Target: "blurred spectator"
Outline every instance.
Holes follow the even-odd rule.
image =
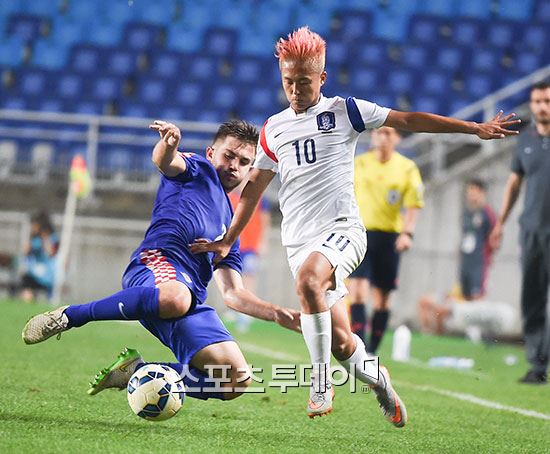
[[[361,216],[367,232],[367,251],[363,260],[348,279],[352,331],[364,340],[366,322],[367,318],[365,306],[369,291],[372,298],[373,309],[370,340],[366,344],[368,352],[375,353],[381,341],[389,319],[389,306],[390,294],[397,286],[400,254],[411,247],[419,209],[423,208],[423,184],[418,168],[414,162],[394,150],[401,138],[397,130],[390,127],[382,127],[372,131],[373,150],[355,157],[355,192]]]
[[[46,292],[50,298],[55,280],[55,256],[57,252],[59,244],[58,238],[54,230],[48,214],[43,211],[33,216],[31,220],[31,232],[29,241],[25,248],[24,255],[22,258],[20,266],[22,275],[20,285],[20,297],[27,302],[33,302],[36,298],[36,294],[41,291]]]
[[[489,243],[489,237],[492,229],[495,224],[495,216],[493,211],[486,201],[486,187],[484,182],[478,179],[473,179],[467,182],[465,190],[465,205],[462,218],[462,235],[460,247],[459,283],[447,296],[443,304],[438,304],[434,295],[423,295],[419,301],[420,318],[422,331],[442,334],[446,331],[466,331],[469,325],[491,325],[491,330],[497,330],[500,323],[494,321],[503,318],[509,319],[508,312],[508,306],[483,300],[486,292],[486,284],[493,251]]]
[[[243,263],[242,274],[244,287],[248,290],[256,294],[257,292],[257,284],[256,279],[260,264],[261,255],[265,254],[267,249],[269,230],[271,223],[270,209],[269,204],[266,198],[262,196],[250,220],[244,229],[240,236],[240,251]],[[248,331],[252,318],[244,313],[237,313],[237,328],[240,332],[244,332]],[[240,199],[241,193],[247,180],[244,180],[240,186],[228,194],[228,195],[234,210],[236,208]]]
[[[530,91],[530,109],[534,119],[534,124],[526,128],[521,134],[511,167],[511,173],[506,185],[500,214],[491,236],[492,247],[498,248],[501,242],[503,227],[517,199],[524,179],[526,183],[523,212],[520,219],[520,243],[522,251],[522,273],[521,308],[526,355],[531,367],[524,377],[519,380],[523,383],[538,384],[547,383],[547,374],[550,356],[550,320],[547,314],[548,291],[550,277],[550,83],[546,82],[535,85]]]

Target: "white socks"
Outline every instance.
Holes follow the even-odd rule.
[[[375,386],[378,385],[379,380],[378,361],[373,361],[374,357],[367,354],[365,347],[361,339],[355,334],[353,334],[356,341],[356,348],[353,354],[347,360],[339,360],[340,364],[349,372],[352,374],[355,367],[355,375],[357,379],[364,383]]]
[[[304,339],[310,355],[310,359],[313,367],[312,375],[320,385],[324,387],[328,380],[330,365],[331,351],[332,333],[331,312],[328,310],[323,312],[312,314],[301,313],[301,326]]]

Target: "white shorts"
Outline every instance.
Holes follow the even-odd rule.
[[[335,269],[335,279],[336,285],[335,289],[326,291],[326,301],[329,308],[348,293],[344,281],[362,261],[367,249],[367,241],[364,226],[356,220],[337,221],[309,242],[296,247],[287,247],[288,264],[295,279],[299,269],[311,253],[318,252],[324,255]]]

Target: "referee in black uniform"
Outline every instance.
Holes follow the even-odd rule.
[[[521,134],[512,163],[511,170],[504,192],[501,212],[489,239],[494,249],[500,246],[503,226],[518,197],[523,180],[526,181],[524,207],[520,220],[521,233],[520,238],[522,253],[521,265],[522,273],[521,306],[526,353],[531,368],[519,381],[524,383],[539,384],[546,384],[550,353],[550,320],[547,315],[548,295],[550,280],[550,83],[544,82],[532,87],[530,95],[530,109],[534,119],[534,124],[529,126]]]

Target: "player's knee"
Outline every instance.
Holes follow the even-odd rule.
[[[307,273],[303,272],[298,274],[296,280],[296,290],[298,295],[306,299],[313,297],[322,292],[320,279],[314,274]]]
[[[191,293],[187,287],[177,281],[173,281],[173,283],[166,283],[166,285],[159,286],[159,314],[161,318],[175,318],[183,316],[188,312],[192,302],[192,297]]]
[[[239,397],[245,393],[247,388],[252,384],[251,373],[247,365],[242,366],[235,366],[231,369],[234,370],[231,381],[229,384],[229,391],[224,392],[224,400],[231,400],[235,399]]]

